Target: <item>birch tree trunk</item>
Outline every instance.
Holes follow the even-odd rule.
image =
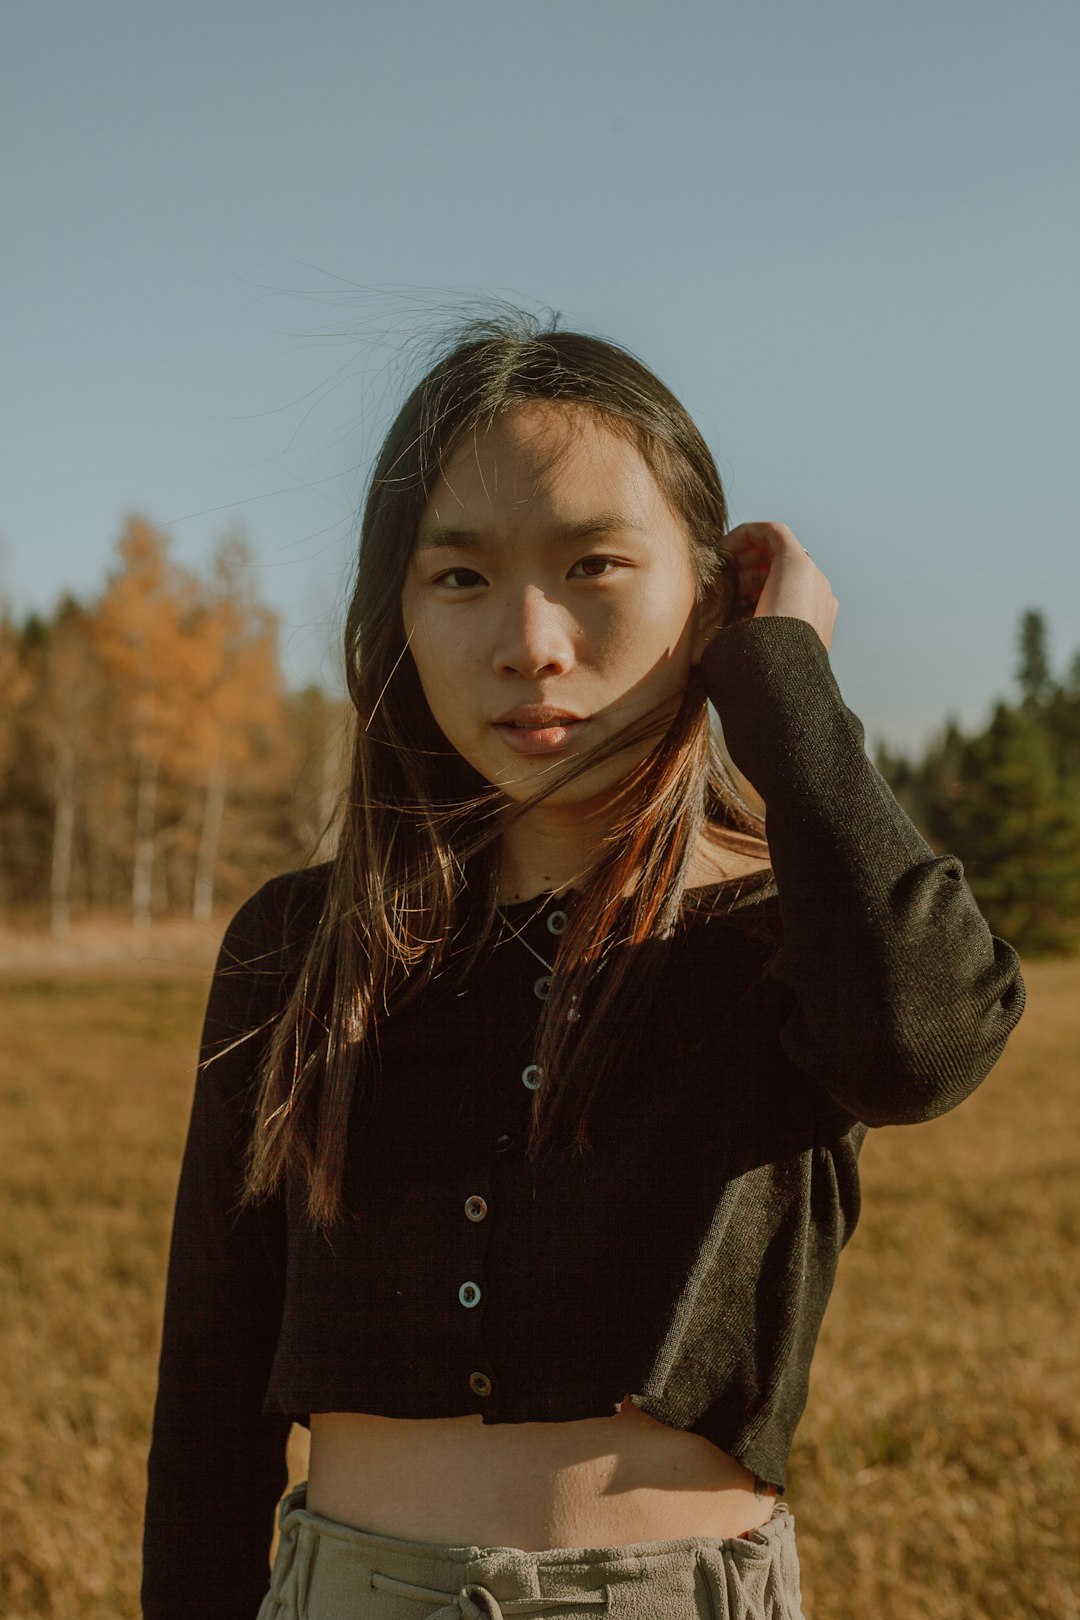
[[[68,932],[70,916],[70,892],[75,802],[75,753],[71,740],[65,740],[58,746],[55,779],[56,795],[51,856],[50,888],[51,906],[51,932],[54,939],[64,939]]]
[[[224,764],[219,762],[212,771],[207,784],[196,861],[192,915],[194,921],[202,923],[210,920],[212,913],[217,852],[226,799],[226,774]]]
[[[139,761],[135,824],[135,842],[132,887],[133,923],[134,927],[146,927],[151,919],[155,813],[158,768],[156,759],[144,753]]]

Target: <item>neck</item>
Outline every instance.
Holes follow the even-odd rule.
[[[508,905],[543,892],[558,892],[579,885],[588,875],[600,854],[602,838],[615,820],[617,806],[609,802],[602,805],[537,806],[508,825],[501,838],[498,900]]]
[[[582,885],[601,853],[601,839],[613,824],[618,806],[609,803],[605,806],[553,808],[540,805],[508,826],[501,837],[498,903],[510,905],[542,893],[557,893]],[[744,878],[769,867],[769,855],[763,841],[707,827],[702,832],[688,862],[685,881],[688,889]],[[633,892],[632,880],[623,893]]]

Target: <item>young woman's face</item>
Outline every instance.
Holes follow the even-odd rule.
[[[451,458],[425,506],[403,593],[403,618],[412,656],[435,721],[449,742],[484,778],[516,802],[539,788],[549,772],[659,706],[673,719],[687,683],[694,650],[695,588],[689,538],[638,450],[587,411],[540,401],[521,406],[466,439]],[[613,787],[656,746],[656,735],[611,758],[551,796],[549,804],[584,802]]]

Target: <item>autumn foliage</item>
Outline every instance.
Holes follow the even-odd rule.
[[[137,927],[166,912],[208,921],[216,901],[234,902],[272,872],[303,862],[327,844],[340,767],[343,708],[317,689],[287,695],[278,665],[277,618],[258,598],[250,548],[237,532],[221,537],[204,578],[180,566],[171,558],[169,536],[142,516],[132,514],[125,523],[104,588],[94,602],[65,597],[48,620],[36,617],[19,626],[0,615],[0,903],[6,912],[47,915],[53,933],[62,938],[74,911],[124,911]]]

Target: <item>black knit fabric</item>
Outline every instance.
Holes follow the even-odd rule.
[[[356,1109],[349,1144],[346,1221],[327,1238],[311,1231],[295,1188],[256,1211],[237,1212],[242,1157],[262,1043],[319,913],[328,867],[277,877],[243,906],[227,930],[209,998],[199,1072],[176,1209],[147,1500],[143,1603],[146,1620],[253,1620],[265,1588],[273,1509],[285,1483],[284,1445],[291,1418],[335,1409],[419,1419],[478,1413],[486,1423],[556,1422],[613,1414],[625,1394],[663,1423],[702,1435],[781,1488],[838,1257],[859,1216],[857,1158],[867,1127],[927,1120],[957,1105],[989,1071],[1022,1011],[1024,995],[1016,953],[986,929],[955,857],[933,855],[864,753],[862,727],[842,701],[820,638],[800,619],[763,618],[721,631],[701,667],[733,759],[764,797],[775,881],[698,890],[672,940],[648,945],[650,995],[628,1013],[630,1058],[592,1128],[593,1152],[529,1164],[523,1155],[542,962],[513,938],[487,953],[466,987],[436,984],[420,1006],[381,1025],[379,1107]],[[539,956],[551,962],[567,898],[507,907],[507,918]]]

